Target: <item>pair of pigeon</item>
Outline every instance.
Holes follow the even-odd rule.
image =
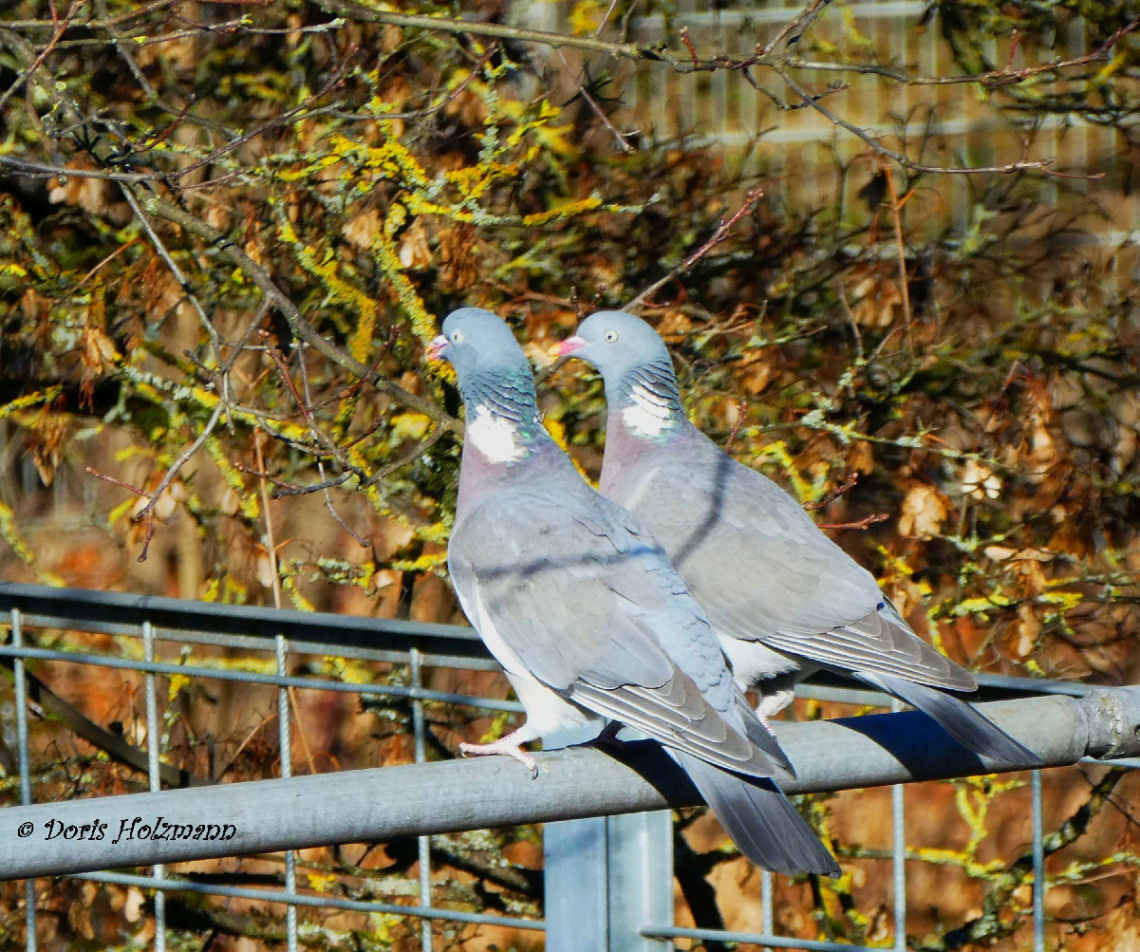
[[[639,318],[617,311],[594,313],[558,350],[591,363],[604,377],[608,405],[607,440],[599,493],[588,486],[540,421],[531,367],[506,323],[489,311],[465,307],[449,315],[428,353],[453,364],[467,415],[455,524],[449,545],[448,566],[461,607],[504,669],[527,714],[525,725],[493,744],[461,746],[464,754],[507,754],[536,772],[535,761],[520,745],[541,738],[548,748],[594,740],[612,723],[633,727],[662,744],[683,768],[744,855],[759,866],[785,873],[841,874],[836,861],[774,782],[794,770],[765,723],[790,701],[795,682],[820,668],[841,672],[893,694],[935,718],[959,742],[1004,768],[1038,765],[1038,758],[962,701],[943,692],[976,690],[973,676],[917,638],[868,573],[825,536],[796,502],[768,479],[733,460],[689,422],[682,406],[669,354],[659,336]],[[762,699],[755,713],[743,695],[754,688]]]

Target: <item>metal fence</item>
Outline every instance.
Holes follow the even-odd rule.
[[[518,703],[424,688],[424,668],[497,669],[473,631],[462,627],[218,605],[177,600],[0,583],[0,604],[10,635],[0,654],[14,676],[20,801],[0,818],[0,878],[82,869],[75,878],[154,890],[155,948],[166,948],[166,894],[177,892],[279,903],[285,906],[288,949],[299,947],[298,908],[305,907],[416,917],[422,949],[433,949],[433,933],[474,923],[547,933],[547,949],[664,949],[676,938],[754,943],[775,948],[850,950],[858,946],[775,935],[773,876],[761,878],[762,929],[758,934],[673,926],[671,811],[548,822],[545,828],[545,920],[465,912],[433,905],[430,833],[695,802],[692,791],[677,793],[668,782],[641,782],[623,766],[596,750],[541,755],[554,779],[549,784],[523,783],[518,765],[504,758],[427,764],[424,702],[442,702],[497,712],[518,712]],[[29,702],[62,718],[75,733],[100,729],[26,670],[36,661],[126,669],[144,675],[147,750],[105,744],[115,758],[146,771],[150,792],[102,799],[96,805],[102,817],[202,817],[204,805],[217,824],[259,810],[268,817],[292,810],[292,822],[256,841],[236,839],[233,854],[286,847],[284,888],[256,889],[190,881],[170,876],[161,860],[228,855],[225,845],[198,844],[180,855],[172,845],[144,843],[128,855],[89,842],[61,844],[22,854],[12,830],[42,823],[49,812],[62,824],[92,813],[92,800],[34,806],[28,723]],[[279,779],[160,793],[162,787],[190,786],[195,781],[160,760],[159,675],[268,685],[278,688]],[[973,755],[946,747],[924,727],[922,714],[856,718],[862,730],[843,734],[837,722],[781,725],[780,737],[808,766],[791,790],[835,789],[899,779],[985,772]],[[411,704],[416,765],[291,778],[289,687],[401,698]],[[1005,701],[986,710],[1051,763],[1071,763],[1083,754],[1137,754],[1140,699],[1132,688],[1069,702],[1090,692],[1082,685],[983,676],[984,692],[991,696],[1053,695],[1035,700]],[[373,830],[419,833],[419,899],[416,905],[354,900],[299,890],[293,849],[328,842],[358,842]],[[300,653],[407,665],[409,684],[361,684],[288,674],[290,658]],[[275,663],[273,674],[158,660],[160,644],[230,647],[268,654]],[[902,786],[893,787],[895,949],[906,948],[906,841]],[[1033,772],[1034,948],[1045,948],[1045,890],[1041,777]],[[377,821],[364,810],[334,829],[329,818],[297,824],[300,812],[336,811],[335,798],[354,802],[384,788],[390,801],[377,807],[385,818]],[[77,650],[49,634],[62,631],[93,632],[140,640],[142,652]],[[829,683],[802,685],[802,694],[826,700],[887,705],[884,695]],[[126,857],[108,867],[157,862],[150,875],[99,871],[81,856]],[[26,948],[36,948],[36,885],[32,878],[25,883]],[[904,724],[913,757],[888,743],[894,726]],[[850,747],[847,768],[827,752]]]

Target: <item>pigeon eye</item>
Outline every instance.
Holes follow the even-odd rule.
[[[463,341],[463,334],[461,330],[457,330],[453,332],[451,339],[453,343],[458,344]]]
[[[610,330],[605,333],[604,338],[606,342],[612,343],[617,341],[619,337],[617,330]]]

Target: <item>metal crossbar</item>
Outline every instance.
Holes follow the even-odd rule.
[[[558,799],[553,783],[574,779],[593,793],[577,805],[528,817],[511,800],[535,799],[540,786],[517,783],[517,765],[495,758],[446,764],[427,764],[424,701],[438,701],[500,711],[519,711],[517,703],[424,689],[423,670],[427,665],[486,670],[495,667],[480,640],[467,628],[195,603],[174,600],[0,583],[0,608],[12,635],[0,652],[9,661],[15,684],[20,803],[6,815],[16,821],[35,809],[27,721],[27,661],[41,659],[140,671],[145,681],[148,793],[108,799],[100,807],[134,810],[155,797],[170,805],[193,791],[162,792],[161,729],[156,677],[162,673],[277,686],[281,779],[229,785],[219,794],[236,803],[250,787],[272,802],[269,791],[331,781],[364,793],[375,770],[291,778],[290,687],[401,697],[411,702],[416,764],[384,768],[389,796],[402,789],[403,778],[452,769],[450,787],[479,802],[479,791],[502,790],[503,810],[483,815],[488,826],[698,802],[691,791],[678,793],[668,782],[623,788],[626,800],[609,796],[631,776],[629,770],[596,750],[539,755],[552,768],[546,796]],[[601,894],[602,914],[611,918],[622,908],[625,920],[605,926],[611,939],[617,926],[640,938],[645,949],[668,948],[672,938],[754,942],[776,948],[844,950],[855,946],[775,935],[772,875],[761,877],[761,933],[681,928],[667,922],[672,903],[668,886],[628,878],[652,854],[654,870],[669,869],[670,815],[645,814],[602,821],[579,820],[547,825],[547,877],[567,894],[547,897],[548,949],[587,948],[577,895],[589,874],[581,854],[554,851],[553,843],[594,842],[592,859],[609,889],[631,895]],[[432,922],[488,925],[542,931],[547,922],[440,908],[432,903],[431,832],[462,828],[432,817],[421,818],[418,827],[420,902],[414,906],[299,893],[292,850],[286,852],[284,889],[262,890],[189,882],[171,877],[160,862],[149,876],[85,869],[76,878],[155,890],[156,949],[165,947],[165,895],[173,891],[282,903],[286,908],[286,939],[292,949],[298,941],[298,906],[419,917],[421,949],[433,948]],[[915,777],[980,772],[985,766],[939,744],[918,714],[902,714],[854,721],[779,725],[780,738],[790,749],[805,752],[805,763],[828,762],[827,750],[852,749],[866,770],[854,782],[887,782]],[[988,696],[1054,695],[996,705],[986,709],[1010,730],[1019,716],[1043,734],[1034,750],[1054,743],[1046,762],[1069,763],[1086,753],[1140,752],[1117,742],[1117,730],[1131,724],[1140,702],[1129,697],[1100,724],[1092,724],[1105,700],[1079,701],[1092,690],[1084,685],[981,676]],[[290,655],[300,652],[408,664],[411,686],[362,685],[286,674]],[[274,654],[275,675],[156,661],[157,642],[235,645]],[[142,659],[37,646],[34,632],[55,629],[135,635],[143,641]],[[1040,774],[1033,774],[1034,947],[1044,950],[1044,856]],[[900,784],[893,793],[896,949],[906,948],[905,828]],[[903,722],[919,748],[930,748],[941,772],[913,770],[881,748],[884,729]],[[826,681],[802,687],[803,695],[859,703],[890,703],[884,696]],[[832,789],[853,785],[850,777],[827,778],[806,768],[791,790]],[[36,948],[34,879],[25,884],[26,948]],[[91,800],[52,805],[56,811],[90,809]],[[0,858],[0,875],[13,875],[13,857]],[[639,904],[632,897],[638,888],[656,893]],[[216,797],[211,787],[195,787],[194,797]],[[572,945],[563,945],[566,922],[573,923]],[[843,723],[857,724],[861,732],[843,734]],[[154,862],[170,855],[147,847]],[[1080,726],[1085,724],[1087,736],[1071,741]],[[290,849],[313,844],[296,839]]]

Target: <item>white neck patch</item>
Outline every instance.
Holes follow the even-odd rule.
[[[465,439],[469,441],[490,461],[496,463],[508,463],[522,459],[526,452],[520,441],[517,425],[511,421],[495,415],[486,406],[481,406],[476,411],[473,417],[467,420],[465,430]]]
[[[656,437],[674,425],[671,408],[662,402],[660,398],[640,384],[635,384],[630,390],[631,405],[622,409],[622,420],[629,429],[643,436]]]

